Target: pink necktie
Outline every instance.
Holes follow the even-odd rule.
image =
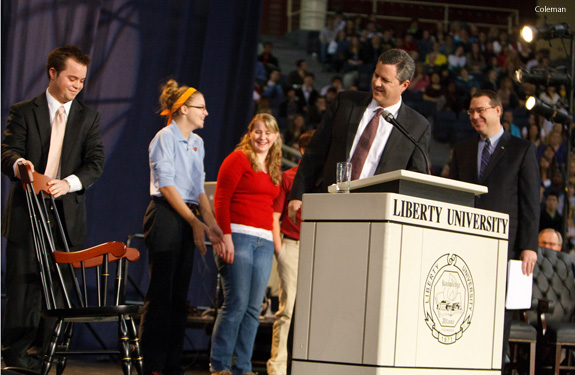
[[[49,153],[46,167],[44,175],[57,179],[60,162],[63,141],[66,125],[66,116],[63,104],[58,110],[56,115],[52,124]]]
[[[357,180],[360,176],[368,154],[378,129],[379,125],[379,117],[383,111],[383,108],[379,108],[362,133],[359,140],[351,160],[352,166],[352,173],[351,180]]]

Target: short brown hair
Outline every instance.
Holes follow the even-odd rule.
[[[497,107],[498,106],[502,108],[502,103],[500,98],[498,94],[494,91],[486,89],[483,89],[476,92],[476,93],[472,95],[471,99],[480,97],[485,96],[489,98],[490,99],[490,103],[493,107]]]
[[[315,128],[311,130],[307,131],[300,135],[298,142],[299,147],[304,149],[305,150],[309,144],[315,132]]]
[[[54,68],[58,74],[66,68],[66,62],[68,58],[71,58],[83,65],[87,66],[91,63],[91,58],[87,55],[82,52],[77,46],[73,45],[65,45],[55,49],[49,53],[46,64],[46,70],[49,80],[50,76],[49,72],[51,68]]]

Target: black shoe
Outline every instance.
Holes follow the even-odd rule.
[[[36,372],[40,371],[42,363],[42,359],[37,355],[30,355],[25,352],[14,355],[8,350],[2,350],[2,358],[6,366],[10,368],[18,368],[30,370],[33,372],[36,371]]]

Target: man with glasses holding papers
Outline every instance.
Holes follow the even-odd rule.
[[[472,126],[479,135],[458,143],[454,147],[450,170],[450,178],[466,182],[488,186],[488,193],[477,197],[475,203],[476,208],[502,212],[509,215],[508,259],[522,260],[522,271],[524,275],[531,275],[537,259],[538,232],[540,208],[539,203],[539,174],[534,143],[513,136],[501,126],[502,103],[496,92],[489,90],[480,90],[472,96],[468,112]],[[503,362],[507,353],[512,312],[506,309],[503,349]]]

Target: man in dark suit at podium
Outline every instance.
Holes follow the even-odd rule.
[[[352,179],[363,178],[400,169],[406,169],[426,173],[426,160],[424,155],[402,134],[381,116],[383,110],[389,111],[406,129],[422,148],[427,151],[430,137],[430,124],[425,118],[402,102],[401,95],[409,85],[415,69],[415,62],[404,50],[392,49],[381,54],[372,77],[372,92],[344,91],[339,94],[324,116],[300,163],[289,198],[289,217],[294,220],[300,207],[303,193],[326,192],[329,185],[335,183],[337,162],[352,161]]]
[[[475,207],[509,214],[508,259],[521,260],[523,273],[527,275],[531,274],[537,259],[538,231],[540,210],[539,199],[539,174],[534,143],[513,136],[503,129],[500,121],[502,110],[501,100],[496,93],[490,90],[481,90],[472,96],[468,112],[472,125],[479,135],[455,144],[450,169],[450,178],[466,182],[488,186],[488,193],[476,198]],[[507,351],[511,318],[511,312],[506,310],[505,322],[503,362]]]
[[[6,253],[6,303],[2,333],[2,355],[6,365],[31,369],[39,369],[43,350],[53,327],[39,328],[42,303],[41,282],[38,274],[25,195],[19,179],[17,163],[21,161],[35,170],[52,178],[48,183],[50,192],[57,198],[56,202],[70,246],[76,248],[86,240],[86,217],[85,192],[102,175],[104,164],[104,152],[100,129],[99,112],[74,98],[82,90],[90,58],[75,46],[67,45],[54,50],[49,54],[46,65],[49,82],[48,90],[37,97],[11,106],[2,144],[1,171],[14,182],[6,205],[2,223],[2,234],[7,238]]]

